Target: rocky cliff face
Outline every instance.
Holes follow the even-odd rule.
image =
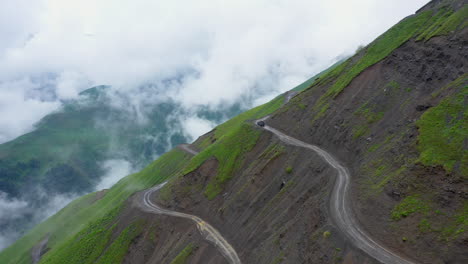
[[[66,260],[70,263],[99,263],[111,259],[125,263],[226,263],[226,259],[214,245],[202,238],[192,221],[145,212],[141,208],[142,190],[170,177],[169,183],[151,198],[161,207],[198,216],[218,229],[236,250],[243,263],[379,263],[355,245],[337,226],[330,214],[330,197],[338,172],[313,151],[285,144],[272,134],[253,123],[255,119],[271,114],[266,124],[293,137],[318,146],[335,156],[351,173],[351,192],[348,198],[358,225],[378,243],[399,255],[417,263],[467,263],[467,225],[468,147],[467,143],[468,57],[468,8],[464,1],[432,1],[414,15],[405,19],[355,55],[318,78],[306,89],[284,104],[284,97],[279,97],[270,103],[242,114],[198,139],[190,148],[200,151],[195,157],[178,149],[161,158],[139,174],[130,176],[91,205],[102,209],[101,204],[113,198],[114,208],[107,204],[102,215],[84,218],[82,228],[66,237],[57,236],[55,244],[49,244],[50,251],[42,258],[43,263],[59,263]],[[41,232],[55,233],[54,228],[32,232],[39,239]],[[21,247],[21,240],[7,254]],[[89,247],[89,240],[101,246]]]

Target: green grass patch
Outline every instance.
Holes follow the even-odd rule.
[[[384,115],[384,112],[375,112],[371,109],[373,108],[369,106],[368,103],[366,103],[363,105],[354,112],[355,115],[363,117],[367,122],[367,123],[371,124],[376,122],[382,119]]]
[[[336,76],[344,67],[343,63],[347,60],[343,59],[335,63],[331,66],[306,81],[298,86],[292,89],[291,91],[295,91],[300,92],[318,84],[322,84],[327,81],[327,79],[330,80],[330,77]],[[325,80],[321,77],[328,76]],[[335,71],[331,74],[328,74],[333,71]]]
[[[190,173],[198,168],[203,162],[212,157],[214,157],[218,160],[219,164],[217,175],[208,183],[204,193],[208,199],[214,199],[223,189],[225,184],[232,176],[235,170],[241,166],[244,159],[244,155],[254,147],[262,131],[253,128],[248,124],[244,123],[231,129],[233,130],[225,133],[218,141],[201,152],[192,159],[188,166],[184,171],[184,174]]]
[[[420,152],[420,161],[426,165],[441,165],[449,172],[453,171],[455,167],[459,167],[462,175],[468,176],[468,150],[464,148],[464,144],[468,139],[468,86],[464,85],[461,89],[453,95],[445,99],[438,105],[426,111],[416,123],[419,129],[418,144],[418,148]]]
[[[183,264],[187,263],[188,259],[193,252],[196,247],[191,243],[190,243],[171,261],[171,264]]]
[[[369,151],[370,153],[375,151],[379,148],[380,148],[382,144],[375,144],[371,145],[368,149],[368,153]]]
[[[360,125],[353,128],[353,139],[357,139],[361,137],[366,135],[369,131],[369,127],[366,125]]]
[[[48,253],[41,259],[40,263],[44,264],[61,263],[81,263],[86,264],[94,263],[104,251],[116,226],[114,224],[115,218],[118,214],[120,208],[115,208],[111,213],[100,219],[90,224],[88,227],[77,234],[65,243],[57,250]],[[73,251],[73,255],[69,253]]]
[[[468,73],[465,73],[455,80],[447,85],[443,87],[437,91],[434,92],[430,95],[434,98],[439,97],[442,92],[453,89],[456,89],[460,87],[464,84],[468,83]]]
[[[245,112],[218,126],[215,131],[215,135],[217,139],[214,143],[207,147],[192,159],[188,166],[184,171],[184,174],[190,173],[198,168],[203,162],[212,157],[216,158],[219,162],[218,173],[208,184],[204,192],[205,196],[210,200],[215,198],[223,189],[226,182],[230,180],[235,170],[239,168],[242,164],[244,159],[244,155],[254,147],[261,132],[255,129],[245,121],[249,120],[254,120],[265,116],[272,113],[282,106],[284,100],[283,96],[278,96],[270,102]]]
[[[423,218],[418,225],[418,227],[421,233],[422,231],[423,233],[432,231],[432,227],[428,219],[427,218]]]
[[[444,8],[440,10],[439,10],[436,15],[432,17],[427,27],[422,29],[422,33],[417,37],[416,41],[420,41],[423,40],[427,41],[431,36],[434,33],[444,24],[447,18],[453,14],[453,10],[452,10]]]
[[[260,156],[260,158],[265,159],[272,160],[279,156],[285,152],[285,148],[283,145],[275,144],[270,144]]]
[[[278,109],[283,105],[284,100],[284,96],[280,95],[271,101],[267,103],[242,113],[220,125],[215,129],[215,133],[216,139],[220,139],[225,135],[232,133],[232,131],[245,122],[245,121],[258,119],[268,115],[272,113]]]
[[[468,230],[468,201],[464,201],[463,208],[451,218],[451,222],[450,220],[446,225],[445,224],[441,231],[442,233],[442,238],[447,241],[455,238],[461,234],[467,232]]]
[[[289,174],[292,173],[293,169],[292,166],[288,166],[285,168],[285,172]]]
[[[47,234],[50,234],[48,245],[51,249],[44,257],[55,254],[56,250],[60,252],[60,256],[64,257],[61,263],[72,263],[65,259],[76,253],[70,248],[65,247],[78,232],[87,232],[86,239],[91,240],[95,239],[96,243],[100,243],[97,237],[104,237],[107,233],[99,229],[110,221],[109,216],[115,216],[119,209],[130,195],[138,191],[146,189],[164,181],[179,172],[189,160],[190,156],[181,151],[175,149],[163,155],[140,172],[128,176],[122,179],[109,190],[107,192],[103,198],[93,203],[94,198],[94,194],[87,195],[74,201],[56,214],[34,228],[24,236],[12,245],[0,253],[0,263],[11,264],[25,264],[31,262],[29,254],[31,248]],[[87,245],[83,243],[83,248]]]
[[[430,207],[417,195],[413,195],[407,197],[394,207],[392,211],[391,216],[393,220],[400,220],[400,219],[408,216],[415,213],[425,213],[429,211]]]
[[[397,89],[399,89],[400,88],[400,84],[394,80],[393,80],[391,81],[390,81],[387,85],[392,88]]]
[[[133,223],[122,231],[116,240],[114,240],[110,246],[108,246],[103,254],[96,263],[106,264],[109,263],[121,263],[128,251],[128,249],[133,240],[142,232],[142,227],[141,223],[136,222]]]
[[[466,26],[468,15],[468,6],[466,5],[460,9],[456,13],[451,10],[440,10],[436,17],[435,22],[429,27],[419,36],[417,40],[424,40],[426,41],[436,36],[446,35],[454,31],[458,28],[462,28]]]
[[[405,19],[396,25],[379,37],[370,45],[365,49],[364,54],[361,59],[339,76],[333,86],[329,89],[325,95],[327,97],[334,97],[340,93],[350,82],[364,70],[378,62],[386,57],[394,50],[410,39],[419,29],[432,15],[432,11],[426,11],[416,15]]]
[[[329,99],[334,98],[341,93],[344,88],[350,84],[352,80],[356,77],[363,71],[369,67],[377,63],[389,55],[394,50],[399,47],[414,36],[418,31],[432,16],[432,11],[425,11],[405,19],[396,25],[379,37],[371,44],[353,58],[349,59],[333,70],[326,74],[321,79],[323,80],[316,83],[318,85],[323,84],[334,79],[334,82],[324,95],[322,95],[314,107],[315,111],[323,112],[327,110],[329,105]],[[353,59],[357,61],[352,64]],[[314,121],[319,118],[318,117],[314,119]],[[358,60],[358,56],[361,56]]]

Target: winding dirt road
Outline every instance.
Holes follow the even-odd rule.
[[[31,253],[32,263],[35,264],[39,263],[41,257],[45,250],[46,249],[49,238],[49,235],[45,235],[47,236],[43,239],[37,244],[32,248]]]
[[[383,263],[394,264],[415,264],[413,262],[403,258],[392,252],[374,240],[358,226],[348,203],[348,195],[350,183],[350,175],[347,169],[341,165],[332,155],[316,146],[304,142],[289,136],[265,124],[262,128],[274,134],[282,141],[287,144],[313,150],[319,155],[330,165],[337,170],[338,174],[331,196],[331,214],[332,218],[336,223],[340,229],[352,242],[356,246],[375,259]],[[270,117],[268,116],[256,121],[265,121]]]
[[[196,223],[198,229],[202,236],[216,246],[227,260],[232,264],[242,264],[235,250],[219,232],[212,226],[198,217],[190,214],[182,213],[161,208],[156,204],[151,201],[152,194],[161,189],[167,182],[161,184],[149,189],[144,192],[140,201],[140,205],[145,211],[161,215],[164,215],[189,219]],[[195,155],[199,153],[192,149],[186,144],[178,146],[189,153]]]
[[[416,264],[396,254],[374,240],[360,228],[355,219],[348,201],[348,196],[350,185],[350,175],[347,169],[338,162],[332,155],[318,147],[299,140],[285,134],[280,131],[265,124],[262,128],[274,134],[282,141],[287,144],[312,150],[320,156],[331,166],[338,171],[338,175],[331,196],[330,204],[331,210],[331,216],[339,228],[355,246],[359,248],[378,261],[388,264]],[[236,264],[240,264],[241,262],[235,250],[222,236],[215,228],[196,216],[164,209],[153,203],[150,198],[152,194],[162,188],[168,182],[166,182],[145,191],[143,195],[142,204],[145,210],[153,213],[189,219],[195,222],[200,233],[217,247],[230,263]],[[189,145],[183,144],[178,147],[191,154],[195,155],[199,153],[191,149]],[[286,94],[286,102],[287,102],[296,94]],[[265,122],[270,116],[267,116],[256,121],[257,124],[260,120]]]
[[[197,155],[198,153],[198,152],[192,149],[191,149],[189,144],[181,144],[179,145],[178,146],[178,147],[188,153],[193,155]]]

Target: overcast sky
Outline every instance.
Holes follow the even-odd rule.
[[[353,53],[359,45],[368,43],[404,17],[413,13],[429,0],[275,0],[197,1],[174,0],[168,1],[146,0],[83,0],[77,1],[55,0],[0,0],[0,143],[7,141],[32,129],[32,125],[45,115],[60,106],[60,100],[75,98],[79,92],[94,85],[109,84],[122,91],[131,91],[142,84],[156,83],[160,92],[174,98],[189,108],[200,104],[213,106],[232,103],[242,95],[256,98],[255,104],[263,102],[280,92],[292,88],[332,63],[340,55]]]

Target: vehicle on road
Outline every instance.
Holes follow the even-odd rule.
[[[257,124],[258,126],[263,127],[265,126],[265,122],[263,121],[258,121]]]

